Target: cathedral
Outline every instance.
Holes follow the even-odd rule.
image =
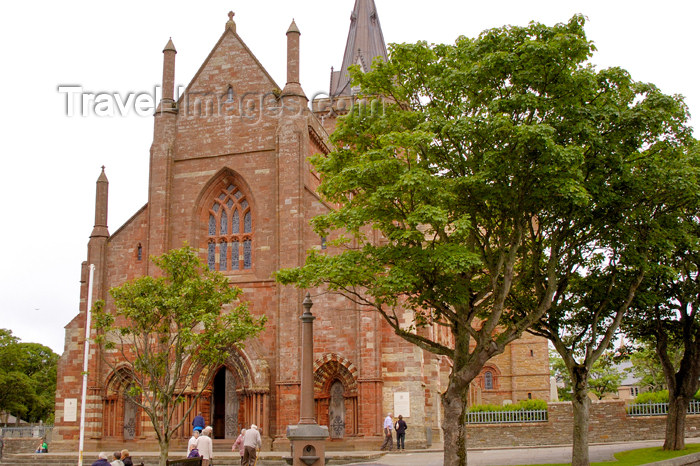
[[[139,276],[157,273],[149,259],[186,243],[197,249],[207,266],[227,276],[231,285],[240,287],[253,315],[267,315],[266,328],[258,338],[250,339],[222,365],[188,417],[201,412],[214,430],[215,442],[226,438],[227,450],[241,427],[254,423],[261,427],[266,449],[289,450],[285,427],[299,421],[302,290],[276,283],[272,277],[276,270],[303,265],[308,249],[326,249],[326,240],[310,228],[308,220],[333,208],[317,194],[320,179],[308,161],[309,156],[330,152],[329,135],[355,93],[346,69],[353,63],[368,71],[374,58],[388,56],[374,0],[355,0],[342,66],[331,74],[329,96],[310,103],[299,80],[300,31],[293,20],[287,32],[287,82],[278,86],[237,32],[232,12],[220,37],[178,100],[174,95],[176,48],[170,40],[163,51],[162,99],[155,113],[147,203],[112,234],[108,228],[108,182],[104,167],[97,180],[94,228],[89,237],[86,261],[82,263],[79,312],[65,328],[65,348],[59,362],[53,450],[74,450],[79,437],[89,264],[95,265],[92,302],[102,298],[113,309],[109,289]],[[441,440],[440,396],[447,383],[451,360],[424,351],[398,338],[378,314],[362,310],[341,297],[310,289],[314,302],[314,396],[317,423],[330,427],[328,449],[377,448],[382,440],[382,420],[387,413],[400,414],[408,421],[407,442],[418,447]],[[125,387],[109,369],[99,348],[90,346],[86,404],[85,449],[95,451],[118,445],[131,449],[157,443],[148,418],[124,396]],[[527,335],[508,346],[505,352],[489,361],[470,388],[469,403],[501,403],[532,398],[549,400],[548,350],[546,340]],[[190,436],[191,419],[186,419],[177,437],[184,443]],[[190,396],[181,407],[180,417],[193,402]],[[437,336],[438,326],[426,330]]]

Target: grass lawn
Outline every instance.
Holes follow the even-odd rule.
[[[599,462],[591,463],[591,466],[632,466],[641,465],[674,458],[677,457],[700,452],[700,443],[686,444],[685,450],[675,451],[665,451],[658,447],[646,448],[619,452],[614,455],[617,461]],[[568,462],[561,464],[553,464],[533,465],[536,466],[567,466]]]

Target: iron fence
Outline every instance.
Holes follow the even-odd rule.
[[[668,403],[644,403],[640,404],[632,404],[627,406],[626,411],[629,416],[665,416],[668,412]],[[688,407],[687,414],[700,414],[700,401],[696,400],[692,400]]]
[[[474,412],[467,412],[467,424],[484,424],[513,423],[521,423],[544,422],[548,420],[548,410],[517,410],[515,411],[496,411]]]

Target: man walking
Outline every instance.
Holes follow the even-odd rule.
[[[390,413],[388,413],[384,421],[383,427],[384,431],[385,438],[383,443],[381,447],[381,451],[387,449],[391,451],[393,448],[393,441],[392,432],[393,420]]]
[[[245,431],[243,443],[245,451],[244,452],[242,463],[243,466],[254,466],[256,461],[257,454],[257,450],[261,448],[261,437],[256,425],[252,423],[251,428]]]

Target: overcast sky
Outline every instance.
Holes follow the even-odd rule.
[[[104,164],[109,181],[109,230],[113,233],[146,202],[149,155],[154,117],[140,115],[129,105],[127,115],[97,116],[67,115],[66,94],[58,91],[59,86],[81,86],[84,92],[120,94],[152,93],[162,77],[162,51],[170,36],[177,48],[176,83],[186,86],[223,32],[229,10],[236,11],[237,32],[281,88],[285,81],[286,30],[293,18],[301,31],[301,83],[308,96],[328,90],[330,66],[340,67],[354,0],[310,0],[204,1],[119,1],[4,2],[0,19],[0,88],[2,92],[0,186],[1,217],[0,242],[5,249],[0,274],[0,328],[9,328],[23,341],[43,343],[59,353],[63,352],[64,327],[78,311],[80,263],[86,258],[86,244],[94,223],[95,182]],[[456,1],[375,0],[386,42],[452,42],[460,35],[474,37],[486,29],[507,24],[524,25],[533,20],[550,25],[568,20],[576,12],[587,16],[586,34],[599,49],[591,61],[599,67],[622,66],[637,80],[656,83],[666,94],[683,94],[692,114],[700,115],[700,90],[698,86],[700,1],[676,1],[573,0],[533,1],[520,0]]]

